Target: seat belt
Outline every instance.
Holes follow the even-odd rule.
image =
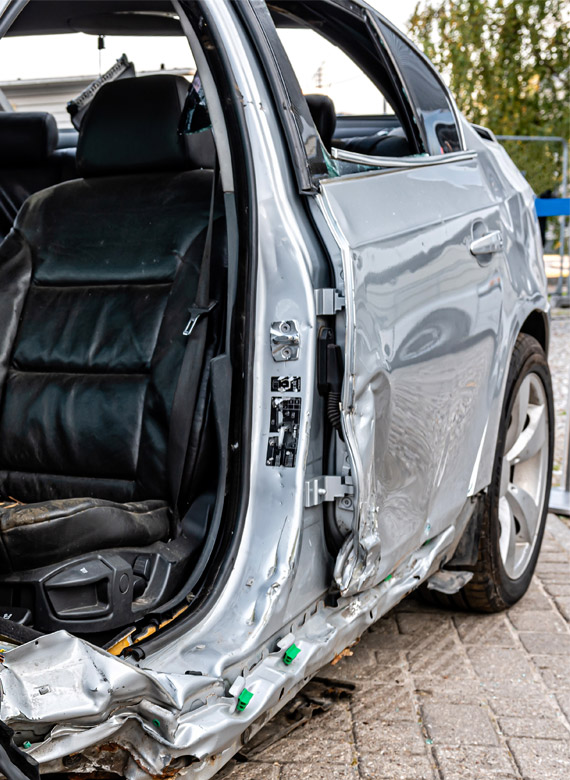
[[[219,165],[216,157],[211,194],[208,225],[202,257],[197,289],[194,304],[189,308],[190,317],[182,333],[187,340],[173,401],[170,419],[167,452],[167,464],[173,509],[177,512],[184,476],[184,468],[186,459],[205,349],[208,323],[206,315],[215,307],[216,302],[210,300],[210,273],[216,193],[219,176]]]

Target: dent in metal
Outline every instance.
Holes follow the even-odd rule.
[[[174,776],[208,779],[240,748],[245,729],[250,737],[322,667],[436,569],[458,533],[453,526],[412,555],[384,582],[358,596],[340,600],[336,607],[324,607],[321,603],[310,617],[296,623],[287,641],[294,641],[301,651],[291,666],[283,663],[283,642],[277,643],[254,667],[243,669],[244,683],[253,696],[245,712],[236,712],[236,698],[225,678],[183,673],[184,666],[170,673],[138,668],[62,631],[5,653],[0,669],[0,717],[32,745],[28,753],[42,764],[42,772],[113,770],[132,780]]]
[[[341,250],[346,291],[346,370],[343,401],[343,420],[359,495],[355,527],[336,561],[335,578],[343,594],[357,593],[373,585],[393,570],[407,553],[454,523],[468,494],[473,463],[492,454],[489,445],[481,453],[481,442],[487,431],[487,420],[498,396],[496,361],[502,336],[502,297],[509,282],[504,252],[497,252],[483,267],[469,252],[473,223],[480,220],[489,231],[501,228],[498,202],[491,196],[476,155],[470,154],[440,163],[373,175],[340,178],[323,182],[319,204]]]

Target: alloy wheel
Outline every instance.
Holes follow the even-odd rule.
[[[522,576],[531,558],[536,542],[541,521],[548,477],[549,441],[549,414],[545,388],[537,373],[530,373],[525,377],[518,390],[513,404],[506,436],[501,475],[498,514],[500,529],[499,547],[502,561],[506,574],[514,581]]]

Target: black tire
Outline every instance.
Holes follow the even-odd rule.
[[[499,548],[498,498],[500,486],[502,459],[505,443],[505,438],[516,394],[525,377],[532,373],[539,377],[544,387],[547,402],[549,419],[548,434],[548,476],[552,471],[554,443],[554,416],[552,387],[550,373],[545,353],[538,341],[528,334],[519,334],[514,349],[509,370],[504,403],[499,429],[491,482],[484,500],[477,563],[472,569],[474,573],[473,579],[456,594],[446,595],[422,587],[421,595],[426,600],[436,605],[482,612],[499,612],[515,604],[525,593],[530,585],[540,550],[547,516],[550,490],[550,479],[548,479],[535,547],[525,569],[517,579],[511,579],[505,571]]]

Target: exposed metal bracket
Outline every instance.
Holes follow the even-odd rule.
[[[352,484],[352,478],[349,476],[322,476],[305,482],[305,507],[307,508],[318,505],[324,502],[329,502],[341,497],[349,495],[354,495],[354,488]]]
[[[271,350],[274,361],[279,362],[297,360],[299,355],[300,341],[300,336],[297,323],[292,320],[287,321],[272,322],[270,332]]]
[[[321,316],[334,315],[345,307],[345,298],[338,290],[322,288],[315,290],[315,303],[317,316]]]
[[[457,593],[462,588],[473,578],[473,571],[454,571],[440,570],[427,579],[427,589],[450,595]]]

